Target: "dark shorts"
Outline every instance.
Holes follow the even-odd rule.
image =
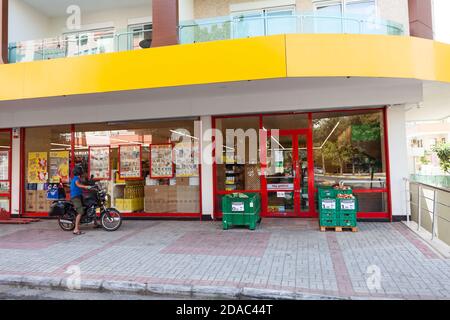
[[[79,215],[84,215],[84,207],[83,209],[82,199],[80,197],[76,197],[71,199],[72,203],[73,204],[76,211]]]

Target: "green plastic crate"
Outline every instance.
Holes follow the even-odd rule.
[[[260,211],[261,203],[259,194],[251,194],[236,193],[227,195],[222,198],[222,213],[239,213],[254,214]]]
[[[342,219],[357,219],[357,215],[356,212],[340,212],[339,214],[339,218]]]
[[[343,217],[339,218],[339,226],[344,227],[355,227],[357,226],[357,222],[356,218],[341,218]]]
[[[337,227],[339,222],[337,218],[320,218],[320,226],[325,227]]]
[[[333,219],[337,220],[339,218],[337,212],[335,211],[331,211],[333,212],[320,212],[320,219],[324,219],[326,220]]]
[[[234,226],[248,226],[250,230],[255,230],[257,225],[260,220],[261,203],[259,194],[235,194],[227,195],[222,198],[222,204],[223,218],[222,216],[223,229],[226,230]]]
[[[345,190],[335,189],[335,196],[336,196],[340,194],[353,194],[353,190],[351,189]]]
[[[331,198],[335,198],[336,196],[336,194],[335,189],[334,189],[331,187],[319,187],[318,191],[319,199]]]

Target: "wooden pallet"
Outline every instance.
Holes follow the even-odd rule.
[[[338,226],[340,227],[325,226],[321,226],[320,229],[321,232],[332,231],[338,232],[349,231],[354,232],[358,232],[358,228],[356,227],[346,227]]]

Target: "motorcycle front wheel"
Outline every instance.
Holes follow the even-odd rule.
[[[73,218],[67,214],[58,219],[59,226],[60,226],[62,230],[67,231],[73,231],[75,228],[75,224]]]
[[[111,232],[119,229],[122,223],[122,218],[120,213],[117,209],[110,208],[105,211],[101,216],[101,223],[104,230]]]

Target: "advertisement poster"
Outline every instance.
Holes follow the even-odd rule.
[[[166,144],[162,145],[150,145],[150,163],[151,173],[150,171],[151,178],[173,178],[174,176],[173,152],[173,148],[172,144]]]
[[[194,177],[198,176],[198,166],[196,163],[196,159],[198,159],[198,144],[192,145],[192,143],[182,143],[184,142],[175,144],[174,152],[176,169],[176,177]]]
[[[69,183],[69,151],[61,151],[59,152],[50,152],[49,163],[49,167],[50,183],[58,183],[60,182],[65,183]]]
[[[119,148],[119,174],[121,179],[138,179],[142,178],[142,170],[141,157],[142,159],[141,150],[141,145],[120,145]]]
[[[90,147],[89,152],[89,176],[93,176],[95,180],[110,180],[111,175],[110,160],[110,146],[104,146],[102,147]]]
[[[28,183],[37,183],[35,184],[46,183],[48,180],[48,168],[47,170],[48,162],[48,156],[47,152],[29,152],[28,155],[28,172],[27,177]]]
[[[5,181],[9,180],[9,151],[0,151],[0,181]]]

